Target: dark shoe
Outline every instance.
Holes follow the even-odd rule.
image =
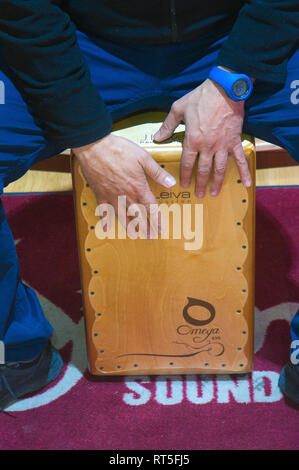
[[[36,392],[47,385],[58,377],[63,367],[63,362],[61,357],[57,350],[48,341],[48,344],[39,356],[31,362],[25,363],[17,363],[0,365],[0,412],[15,402],[24,395],[31,393]]]
[[[280,388],[284,395],[285,395],[295,403],[299,405],[299,364],[295,365],[289,362],[283,369],[280,375],[278,384]]]

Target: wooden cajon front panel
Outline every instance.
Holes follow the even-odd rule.
[[[195,227],[195,211],[197,215],[197,246],[184,236],[183,228],[187,218],[181,226],[181,238],[175,239],[170,218],[169,239],[98,239],[96,235],[100,217],[96,213],[96,201],[93,193],[86,183],[76,159],[72,159],[76,214],[89,367],[91,373],[97,375],[118,375],[222,373],[242,373],[252,370],[253,354],[254,274],[255,188],[255,146],[246,135],[243,139],[243,145],[253,181],[251,188],[246,189],[239,180],[239,173],[230,155],[224,184],[219,197],[209,196],[209,190],[202,200],[194,196],[194,178],[188,191],[179,186],[179,174],[181,142],[174,139],[166,144],[153,144],[150,137],[160,125],[148,125],[116,132],[144,146],[159,163],[177,179],[177,185],[168,190],[150,181],[151,189],[161,204],[176,204],[182,218],[191,209],[193,231]]]

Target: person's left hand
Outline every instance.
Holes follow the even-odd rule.
[[[195,189],[195,195],[200,198],[205,195],[210,173],[214,172],[210,187],[210,193],[215,196],[219,194],[224,179],[227,163],[228,153],[231,153],[238,167],[242,183],[247,187],[251,185],[251,178],[241,141],[241,137],[244,115],[244,101],[236,102],[230,99],[222,88],[211,79],[207,79],[198,87],[178,100],[174,102],[169,113],[161,127],[154,137],[158,143],[170,137],[181,122],[185,122],[185,135],[181,160],[180,174],[181,186],[185,188],[190,187],[192,174],[197,157],[199,155]]]

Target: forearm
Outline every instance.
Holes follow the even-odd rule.
[[[77,43],[75,28],[67,14],[49,0],[0,0],[0,44],[2,53],[14,83],[21,91],[32,112],[39,118],[49,137],[58,147],[65,148],[87,144],[106,135],[111,130],[111,119],[101,98],[91,81],[88,67]]]
[[[217,65],[229,68],[238,72],[242,72],[251,77],[266,81],[271,81],[279,83],[284,83],[286,76],[287,64],[288,58],[299,39],[299,0],[248,0],[241,10],[228,38],[223,44],[217,59]]]

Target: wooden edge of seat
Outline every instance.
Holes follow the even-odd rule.
[[[256,139],[255,141],[257,157],[256,162],[256,169],[262,169],[284,167],[297,166],[299,165],[289,154],[287,151],[275,145]],[[59,155],[57,155],[51,158],[38,163],[32,166],[30,170],[46,171],[70,173],[71,172],[70,159],[71,150],[67,149]]]

